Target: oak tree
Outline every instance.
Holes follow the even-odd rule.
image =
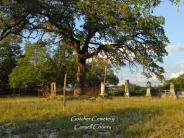
[[[160,4],[160,0],[30,0],[32,1],[24,0],[0,0],[0,41],[5,37],[11,34],[19,35],[25,38],[37,40],[37,38],[46,39],[48,43],[56,44],[61,42],[64,43],[76,53],[78,60],[78,68],[74,93],[76,95],[82,94],[83,83],[85,78],[85,68],[86,60],[96,55],[106,56],[114,65],[124,65],[128,63],[144,65],[144,70],[145,74],[151,73],[161,77],[164,69],[157,64],[158,62],[162,62],[162,57],[166,55],[167,53],[165,48],[168,41],[163,28],[164,22],[164,17],[156,16],[152,13],[155,7],[156,7]]]

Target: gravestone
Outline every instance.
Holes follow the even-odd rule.
[[[170,96],[176,97],[175,89],[174,85],[174,81],[172,80],[170,80]]]
[[[151,82],[148,81],[147,83],[146,96],[151,96]]]
[[[51,95],[54,96],[56,95],[56,82],[52,82],[51,85]]]
[[[101,90],[100,88],[101,92],[100,90],[100,96],[104,96],[105,94],[105,85],[103,81],[101,81]]]
[[[129,97],[130,96],[129,89],[129,80],[125,80],[125,95],[123,96]]]

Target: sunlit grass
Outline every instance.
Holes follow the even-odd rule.
[[[112,129],[111,135],[112,137],[117,135],[121,136],[130,137],[178,137],[184,137],[184,99],[175,99],[169,98],[169,99],[137,97],[130,98],[118,97],[113,97],[112,101],[111,99],[97,100],[92,100],[81,98],[75,98],[67,101],[67,106],[63,111],[63,104],[62,97],[57,97],[54,99],[41,98],[31,97],[26,97],[22,98],[0,98],[0,124],[4,125],[8,123],[14,123],[18,125],[13,132],[24,133],[27,137],[26,127],[26,123],[31,123],[32,127],[32,132],[29,127],[31,134],[28,135],[33,135],[42,128],[43,124],[50,121],[50,127],[54,128],[58,131],[58,135],[62,134],[68,136],[69,134],[80,136],[87,133],[84,131],[74,132],[72,128],[74,124],[70,122],[70,117],[73,115],[91,115],[96,114],[100,116],[116,116],[116,121],[110,125],[118,128]],[[99,133],[94,133],[97,135]]]

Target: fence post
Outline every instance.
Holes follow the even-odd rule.
[[[63,111],[65,109],[66,105],[66,98],[65,100],[66,91],[67,77],[67,73],[65,73],[64,81],[63,94]]]

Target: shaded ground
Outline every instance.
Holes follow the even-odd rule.
[[[72,99],[67,102],[67,107],[64,112],[62,109],[62,102],[61,97],[55,99],[33,98],[18,98],[0,99],[0,138],[12,137],[21,138],[49,138],[86,137],[117,137],[121,138],[138,137],[142,138],[151,137],[184,138],[184,99],[174,100],[174,99],[136,98],[115,98],[114,96],[112,100],[107,99],[103,101],[101,100]],[[111,118],[108,120],[103,120],[95,121],[91,119],[95,117],[98,118]],[[85,117],[90,119],[86,120],[71,121],[75,118],[83,118]],[[91,125],[95,125],[99,127],[90,127]],[[111,119],[114,118],[114,121]]]

